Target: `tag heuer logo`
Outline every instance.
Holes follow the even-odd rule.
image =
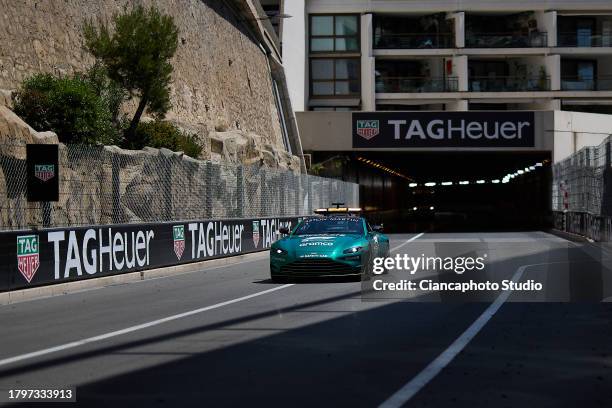
[[[27,281],[29,283],[30,283],[38,269],[40,264],[39,255],[39,239],[37,235],[30,235],[26,236],[17,236],[17,257],[18,269]]]
[[[51,179],[55,176],[55,165],[51,164],[49,165],[35,165],[34,173],[35,177],[45,182]]]
[[[374,137],[379,134],[379,120],[357,120],[357,127],[356,131],[358,135],[368,140]]]
[[[253,234],[252,232],[253,241],[255,248],[257,248],[259,241],[260,236],[259,233],[259,221],[253,221]]]
[[[173,226],[173,233],[174,251],[178,259],[180,260],[184,251],[185,247],[185,242],[184,227],[182,224],[177,226]]]

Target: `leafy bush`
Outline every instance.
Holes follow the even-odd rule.
[[[175,151],[182,151],[187,155],[196,158],[200,155],[202,148],[198,141],[196,136],[183,132],[172,123],[165,121],[153,121],[145,123],[138,123],[134,137],[130,140],[126,140],[124,147],[132,149],[140,149],[145,146],[160,148],[166,148]]]
[[[14,112],[31,126],[38,131],[54,131],[58,136],[60,141],[64,143],[109,144],[115,143],[118,138],[118,133],[112,125],[112,115],[107,104],[98,94],[90,82],[85,78],[78,76],[72,78],[64,77],[55,77],[49,74],[37,74],[23,82],[21,89],[14,95]]]

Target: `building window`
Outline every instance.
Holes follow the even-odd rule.
[[[360,94],[360,60],[357,58],[314,58],[310,60],[311,96],[348,96]]]
[[[359,40],[359,22],[358,15],[310,15],[310,52],[358,52],[360,47]]]

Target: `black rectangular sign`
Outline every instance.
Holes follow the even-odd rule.
[[[52,144],[26,144],[27,198],[28,201],[58,201],[59,197],[59,184],[58,145]]]
[[[229,219],[147,224],[130,224],[4,232],[0,233],[0,263],[4,266],[0,271],[0,292],[4,291],[92,278],[231,256],[268,249],[274,241],[280,238],[278,230],[282,227],[293,228],[301,218],[295,217],[283,218]]]
[[[416,148],[461,147],[495,148],[502,147],[535,147],[535,125],[533,112],[352,112],[353,148]]]

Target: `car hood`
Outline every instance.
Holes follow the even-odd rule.
[[[285,239],[283,243],[283,247],[297,256],[308,254],[314,255],[317,254],[330,254],[334,253],[341,254],[343,250],[353,246],[359,245],[361,246],[365,245],[364,240],[360,235],[342,234],[323,234],[321,235],[310,235],[292,236]]]

